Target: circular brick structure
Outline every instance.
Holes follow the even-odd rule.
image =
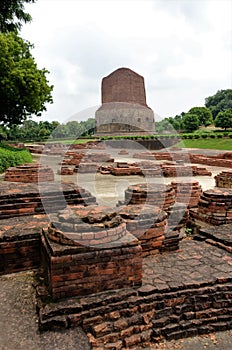
[[[181,203],[185,203],[188,208],[196,207],[198,205],[199,199],[202,193],[202,189],[198,181],[190,181],[178,182],[174,181],[170,183],[172,187],[175,191],[176,195],[176,202]]]
[[[216,189],[212,189],[204,191],[199,201],[197,213],[199,219],[208,223],[215,225],[227,224],[232,223],[232,189],[218,188],[214,188]]]
[[[142,280],[142,248],[137,238],[126,230],[126,223],[122,223],[122,218],[110,207],[93,205],[88,207],[78,206],[70,207],[58,212],[53,218],[47,229],[43,229],[42,234],[42,246],[41,250],[43,266],[46,275],[46,279],[50,293],[54,299],[76,296],[83,296],[109,290],[141,286]]]
[[[119,212],[120,215],[126,223],[126,227],[129,232],[138,238],[141,244],[143,251],[142,255],[145,256],[149,254],[156,253],[162,245],[165,238],[165,233],[167,226],[167,213],[163,211],[158,207],[149,205],[129,205],[123,207]]]
[[[232,190],[232,171],[222,171],[222,172],[215,176],[215,182],[217,187],[226,188],[231,188]]]
[[[95,247],[114,244],[129,233],[126,230],[126,224],[122,222],[122,218],[111,208],[104,206],[91,205],[87,207],[79,206],[70,206],[67,208],[58,212],[56,216],[53,216],[53,219],[48,228],[48,235],[49,239],[58,243],[66,245],[85,246],[90,246]],[[128,238],[131,240],[132,236]]]
[[[165,211],[169,210],[175,203],[175,192],[172,187],[168,185],[150,183],[146,184],[138,184],[129,186],[125,192],[125,202],[129,204],[143,204],[145,203],[151,205],[157,206]]]

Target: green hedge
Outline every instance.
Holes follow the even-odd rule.
[[[3,173],[8,167],[15,166],[26,163],[31,163],[32,161],[32,157],[30,153],[27,149],[17,149],[3,144],[1,145],[0,146],[0,173]]]

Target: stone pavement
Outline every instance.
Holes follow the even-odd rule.
[[[62,350],[89,350],[90,346],[87,338],[80,328],[68,329],[57,332],[52,331],[46,332],[40,334],[38,330],[38,322],[35,310],[35,292],[32,286],[33,280],[33,272],[26,272],[22,273],[0,276],[0,292],[1,296],[0,303],[0,336],[1,340],[0,347],[1,350],[38,350],[42,349],[51,350],[55,349]],[[214,283],[231,279],[232,263],[232,259],[231,254],[223,250],[203,242],[189,240],[181,241],[181,246],[179,251],[145,258],[143,266],[144,271],[143,284],[149,286],[147,290],[148,298],[152,288],[159,290],[165,294],[165,290],[180,290],[186,287],[197,287],[201,288],[205,285],[211,285],[213,289]],[[184,349],[188,350],[193,349],[218,349],[229,350],[231,347],[231,330],[226,332],[199,336],[185,339],[168,341],[164,340],[160,343],[147,346],[144,349]],[[209,295],[202,298],[201,303],[212,302],[212,296]],[[225,314],[218,317],[225,318]]]
[[[143,285],[139,288],[131,288],[115,291],[103,292],[95,295],[66,299],[58,303],[51,303],[43,306],[38,299],[40,329],[47,330],[80,326],[86,333],[93,349],[136,349],[136,347],[142,346],[148,349],[156,346],[155,342],[159,343],[168,340],[183,338],[231,329],[232,321],[231,311],[232,307],[232,255],[227,251],[203,242],[188,239],[181,242],[179,251],[155,255],[143,258]]]
[[[223,250],[217,248],[205,243],[191,240],[185,240],[180,243],[180,248],[177,252],[173,252],[169,254],[157,255],[151,256],[143,260],[143,284],[148,284],[154,286],[158,289],[192,287],[199,287],[204,284],[214,283],[218,280],[223,279],[232,279],[232,255]]]

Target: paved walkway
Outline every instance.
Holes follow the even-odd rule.
[[[190,240],[185,240],[180,243],[180,249],[176,252],[172,252],[168,254],[150,256],[143,261],[143,284],[150,284],[161,290],[167,288],[178,288],[182,286],[197,287],[204,283],[215,282],[219,279],[232,278],[232,255],[222,249],[219,249],[206,243]]]
[[[74,329],[63,332],[46,332],[41,334],[38,332],[37,317],[35,309],[35,294],[32,286],[33,280],[33,272],[25,272],[0,277],[0,349],[1,350],[89,350],[90,348],[85,334],[79,329]],[[227,278],[231,276],[232,266],[232,259],[231,255],[223,250],[209,245],[205,243],[194,241],[183,241],[178,252],[169,254],[159,255],[144,259],[144,281],[153,283],[161,289],[168,287],[179,287],[182,283],[186,284],[190,283],[196,285],[206,282],[213,281],[218,278]],[[159,349],[172,350],[176,349],[195,350],[207,349],[212,350],[231,350],[232,331],[224,332],[175,341],[161,343],[145,349]]]

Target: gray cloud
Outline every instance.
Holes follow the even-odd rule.
[[[23,36],[35,44],[35,57],[40,66],[48,68],[51,72],[51,82],[55,85],[54,96],[54,105],[48,107],[48,112],[44,114],[44,118],[62,120],[86,108],[100,104],[101,100],[101,79],[119,67],[128,67],[144,76],[149,106],[163,116],[171,116],[189,109],[193,106],[203,104],[206,97],[220,89],[229,88],[231,68],[231,24],[232,18],[229,14],[229,2],[217,0],[185,1],[178,0],[114,1],[89,1],[41,0],[31,6],[29,10],[34,20],[31,24],[24,27]],[[83,12],[86,17],[81,17],[83,6],[88,6],[89,12]],[[73,12],[77,13],[77,18],[67,19]],[[44,21],[41,26],[41,15]],[[112,8],[108,5],[112,3]]]

